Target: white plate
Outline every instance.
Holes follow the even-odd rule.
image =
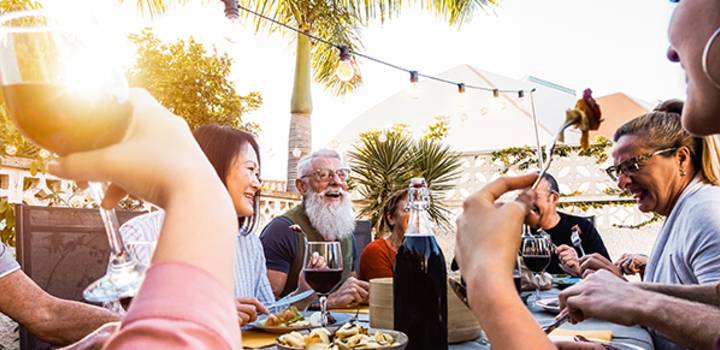
[[[623,342],[619,341],[612,341],[608,344],[624,350],[645,350],[645,349],[637,345]],[[547,336],[552,341],[568,341],[573,342],[575,337],[569,336],[554,336]]]
[[[546,299],[541,299],[534,302],[536,305],[548,312],[556,314],[560,313],[559,300],[556,298],[544,298]]]

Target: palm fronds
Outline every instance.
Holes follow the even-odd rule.
[[[424,177],[430,190],[430,216],[441,229],[446,230],[452,226],[450,211],[443,206],[442,199],[453,186],[453,182],[459,178],[461,164],[459,155],[438,141],[432,140],[423,140],[417,141],[408,136],[404,129],[400,128],[387,133],[382,140],[379,132],[369,132],[362,135],[359,142],[349,155],[352,171],[351,182],[355,190],[364,200],[364,204],[358,216],[370,217],[373,227],[378,227],[384,207],[392,196],[407,187],[412,177]]]

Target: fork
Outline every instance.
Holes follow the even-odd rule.
[[[556,135],[550,148],[546,158],[547,158],[545,163],[538,177],[535,181],[531,187],[531,189],[536,189],[540,182],[542,178],[548,170],[553,159],[553,152],[560,137],[565,130],[571,126],[580,123],[582,117],[578,116],[568,120],[560,126],[559,130]]]
[[[582,242],[581,238],[580,237],[580,230],[577,224],[571,228],[571,241],[573,245],[573,246],[580,250],[581,255],[579,257],[583,257],[585,254],[584,250],[581,244]]]

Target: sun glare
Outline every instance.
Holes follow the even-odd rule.
[[[48,2],[46,8],[60,23],[60,32],[56,37],[59,41],[59,55],[62,74],[62,82],[68,89],[72,93],[91,100],[104,96],[110,93],[119,99],[125,99],[127,95],[127,84],[124,80],[124,71],[129,54],[126,36],[108,16],[114,10],[106,1],[67,0],[60,5],[56,2]]]

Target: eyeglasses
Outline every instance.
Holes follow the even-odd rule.
[[[346,168],[341,168],[336,170],[326,169],[319,169],[315,171],[305,175],[301,176],[301,178],[304,178],[312,176],[318,181],[328,181],[333,175],[333,174],[337,176],[341,181],[346,181],[348,178],[350,173],[350,169]]]
[[[642,163],[646,161],[654,156],[670,152],[677,150],[677,148],[666,148],[633,157],[626,160],[616,165],[611,166],[606,169],[606,172],[613,181],[617,181],[621,173],[622,173],[628,176],[640,170],[642,166]]]

